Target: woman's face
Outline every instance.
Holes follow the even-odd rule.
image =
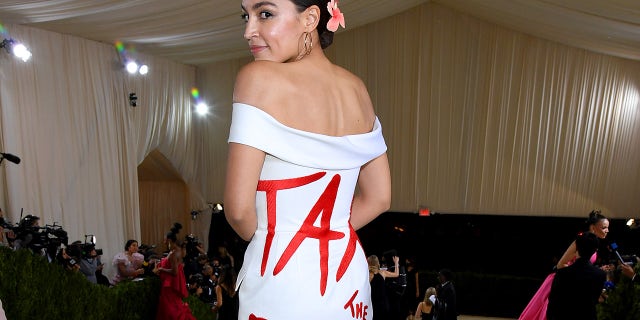
[[[590,226],[590,232],[594,233],[598,238],[602,239],[606,238],[606,237],[609,232],[609,220],[607,219],[602,219]]]
[[[133,242],[129,247],[128,252],[133,253],[138,252],[138,244],[137,242]]]
[[[263,60],[281,62],[292,61],[296,59],[300,51],[300,45],[304,28],[300,14],[291,0],[271,0],[267,1],[257,0],[242,0],[243,18],[246,23],[244,37],[248,42],[250,50],[255,60]]]

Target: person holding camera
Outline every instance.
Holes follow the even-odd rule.
[[[98,284],[97,275],[96,273],[102,265],[99,259],[99,256],[94,244],[88,243],[83,244],[79,243],[81,253],[79,261],[80,272],[84,274],[88,281],[95,284]]]
[[[116,284],[125,279],[133,279],[144,274],[144,269],[141,267],[144,262],[144,256],[138,252],[138,241],[131,239],[126,242],[125,247],[125,251],[117,254],[113,260],[113,265],[116,266],[117,271],[113,281]]]
[[[23,248],[31,248],[30,244],[31,245],[35,238],[39,237],[39,222],[40,218],[36,216],[29,214],[22,219],[18,225],[16,234],[16,238],[13,242],[14,249],[17,250]]]
[[[4,226],[6,222],[3,216],[3,213],[1,207],[0,209],[0,247],[3,246],[9,246],[9,243],[7,238],[5,235]]]
[[[60,264],[64,268],[69,271],[78,271],[80,266],[79,265],[76,259],[69,254],[67,248],[62,247],[58,251],[55,258],[55,261]]]
[[[189,278],[187,284],[189,295],[195,296],[199,298],[200,298],[203,293],[203,291],[202,284],[204,280],[202,274],[192,274]]]
[[[216,303],[217,298],[216,295],[217,278],[217,274],[212,266],[207,264],[203,268],[202,272],[203,278],[201,285],[203,291],[200,296],[200,300],[202,301],[213,309]]]

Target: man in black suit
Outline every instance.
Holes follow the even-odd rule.
[[[443,269],[438,273],[438,277],[440,284],[437,288],[437,293],[436,295],[439,300],[444,302],[445,308],[443,317],[438,317],[438,319],[449,320],[457,320],[456,294],[455,289],[453,283],[451,282],[452,276],[452,272],[447,269]],[[437,311],[440,313],[443,311],[439,310]]]
[[[588,232],[579,235],[576,241],[578,256],[577,260],[570,266],[558,270],[554,278],[550,292],[547,313],[548,320],[568,320],[572,319],[589,320],[596,320],[596,306],[603,289],[606,278],[605,272],[592,265],[589,260],[598,247],[598,242],[597,237],[592,233]]]

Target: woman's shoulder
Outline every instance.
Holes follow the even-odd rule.
[[[237,75],[237,79],[244,80],[252,80],[257,76],[269,74],[275,70],[277,70],[283,66],[283,64],[277,62],[262,60],[252,61],[241,67]]]
[[[244,102],[259,107],[259,103],[255,103],[265,98],[265,96],[273,92],[272,88],[278,84],[282,78],[282,63],[267,61],[254,61],[243,66],[237,74],[234,87],[233,98],[233,102]]]
[[[125,263],[128,262],[128,259],[125,252],[120,252],[116,254],[113,259],[113,264]]]

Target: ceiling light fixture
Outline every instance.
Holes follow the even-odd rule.
[[[125,65],[125,68],[129,74],[134,74],[138,73],[141,75],[146,75],[149,71],[149,69],[147,65],[139,65],[136,61],[130,60],[132,61],[128,61]]]
[[[13,39],[4,39],[0,44],[0,48],[5,48],[6,51],[13,54],[24,62],[28,61],[32,55],[30,51],[21,43],[17,42]]]

